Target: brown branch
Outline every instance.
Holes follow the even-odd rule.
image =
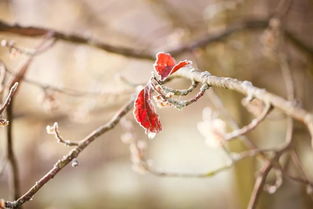
[[[7,96],[5,100],[0,108],[0,113],[1,115],[6,108],[7,108],[10,103],[10,102],[16,91],[19,84],[18,82],[15,82],[13,86],[11,87]]]
[[[80,144],[77,142],[75,142],[68,140],[63,139],[63,138],[60,133],[59,131],[58,124],[56,121],[53,125],[54,126],[47,126],[47,133],[50,134],[54,135],[57,140],[58,143],[61,143],[66,145],[67,146],[77,146]]]
[[[5,207],[10,208],[18,208],[26,202],[30,200],[40,189],[56,175],[66,166],[74,159],[91,143],[97,138],[106,132],[112,129],[119,123],[120,119],[128,113],[132,109],[133,105],[133,98],[128,104],[123,107],[112,119],[112,120],[96,129],[90,134],[80,141],[77,147],[73,148],[68,154],[62,157],[59,161],[55,163],[54,167],[49,171],[39,180],[23,195],[19,198],[12,202],[8,201],[5,202]]]
[[[7,105],[6,110],[7,119],[9,123],[6,129],[7,144],[6,148],[7,152],[7,158],[11,169],[12,181],[11,186],[13,195],[12,199],[17,199],[20,195],[20,191],[19,170],[18,165],[15,153],[14,154],[13,133],[13,124],[14,126],[13,119],[13,111],[14,99],[16,94],[12,94],[12,95],[11,99],[10,97],[11,103]],[[33,60],[33,56],[30,56],[20,68],[15,76],[10,80],[8,85],[10,89],[15,88],[15,92],[17,92],[20,87],[20,85],[16,86],[16,83],[20,83],[22,82],[25,75],[28,70],[30,65]],[[35,49],[39,51],[37,52],[42,52],[48,49],[45,45],[46,41],[50,38],[51,34],[49,33],[48,33]]]
[[[17,24],[10,24],[0,20],[0,31],[12,33],[24,36],[33,37],[41,37],[48,33],[53,33],[52,37],[58,40],[62,40],[68,42],[76,44],[83,44],[92,46],[111,53],[120,54],[125,56],[134,58],[143,59],[153,60],[154,56],[150,53],[144,52],[141,50],[137,50],[129,48],[115,46],[95,40],[88,37],[84,37],[80,35],[62,33],[62,32],[51,29],[40,27],[24,26]]]
[[[257,205],[258,200],[261,193],[267,177],[273,165],[272,162],[273,161],[276,161],[276,157],[271,161],[266,162],[264,166],[262,168],[257,178],[251,195],[248,205],[247,209],[255,209]]]
[[[10,24],[6,22],[0,20],[0,31],[4,32],[13,33],[19,35],[31,37],[40,37],[44,35],[48,32],[53,33],[53,38],[64,41],[76,44],[82,44],[87,45],[109,52],[122,55],[128,57],[141,59],[154,60],[154,57],[151,52],[147,52],[140,50],[123,47],[114,46],[100,41],[79,35],[73,34],[68,34],[58,31],[51,29],[40,27],[24,26],[17,24]],[[250,19],[252,20],[243,21],[239,23],[235,23],[229,26],[224,30],[221,31],[214,34],[209,34],[204,37],[187,44],[175,49],[168,50],[172,55],[176,56],[180,55],[185,52],[192,51],[197,48],[202,48],[212,43],[223,40],[233,34],[239,32],[246,30],[263,29],[268,26],[269,19]],[[284,30],[284,35],[295,45],[300,49],[304,51],[309,55],[313,56],[313,47],[304,42],[298,38],[290,30]]]
[[[94,97],[99,96],[97,97],[106,96],[111,96],[124,94],[128,94],[132,93],[132,91],[125,89],[126,90],[116,91],[106,91],[102,90],[98,91],[87,91],[71,89],[72,88],[59,87],[55,85],[52,85],[38,81],[34,80],[33,79],[24,77],[22,80],[23,80],[23,82],[37,87],[40,88],[45,91],[48,90],[69,96],[76,97]],[[5,66],[5,71],[9,74],[16,77],[16,73],[13,72],[6,67]]]
[[[299,107],[292,102],[271,93],[263,89],[258,88],[252,85],[252,83],[248,81],[241,81],[233,78],[213,76],[206,76],[204,77],[201,73],[190,70],[183,69],[175,74],[185,77],[189,79],[193,79],[198,82],[206,83],[210,86],[215,87],[230,89],[251,97],[254,97],[279,109],[287,115],[305,124],[308,129],[313,141],[313,114]]]
[[[247,125],[239,129],[232,131],[232,132],[225,135],[225,140],[228,141],[229,141],[238,137],[244,135],[253,130],[264,120],[269,113],[271,109],[271,105],[267,103],[262,112],[258,117],[254,119]]]

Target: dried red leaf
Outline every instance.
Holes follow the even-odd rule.
[[[178,70],[189,64],[191,64],[191,61],[186,61],[188,60],[182,61],[177,64],[175,60],[170,54],[161,52],[156,55],[156,60],[154,64],[154,67],[156,71],[161,78],[161,80],[165,80],[164,79]]]
[[[152,104],[151,99],[151,87],[147,86],[139,92],[135,101],[134,108],[134,115],[137,121],[140,125],[146,129],[146,133],[149,135],[151,133],[155,133],[155,134],[161,131],[162,129],[159,117],[155,111],[154,105]]]

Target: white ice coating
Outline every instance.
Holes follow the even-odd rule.
[[[151,132],[149,131],[148,130],[147,135],[149,139],[154,139],[156,137],[156,133],[155,132]]]

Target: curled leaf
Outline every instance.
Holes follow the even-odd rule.
[[[170,54],[161,52],[156,55],[156,60],[154,64],[154,67],[156,71],[161,78],[161,80],[163,80],[178,70],[192,63],[191,61],[186,61],[188,60],[178,62],[177,65],[175,60]]]
[[[155,134],[161,131],[162,129],[159,117],[156,112],[154,106],[151,101],[151,89],[148,84],[146,87],[141,90],[138,94],[134,104],[134,115],[137,122],[144,128],[145,128],[147,134],[150,135],[153,133]]]

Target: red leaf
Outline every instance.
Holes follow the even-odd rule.
[[[161,78],[161,80],[163,80],[170,75],[183,67],[189,64],[191,64],[191,61],[182,61],[177,64],[175,60],[170,54],[161,52],[156,55],[156,60],[154,64],[154,67],[156,71]]]
[[[134,115],[137,121],[140,125],[146,129],[146,133],[149,135],[149,134],[154,133],[154,134],[160,132],[162,129],[160,121],[158,116],[151,101],[151,87],[147,86],[139,92],[135,101],[134,108]]]
[[[191,61],[183,60],[185,61],[180,61],[179,63],[174,66],[170,73],[171,74],[172,74],[178,70],[184,67],[189,64],[191,64]]]

